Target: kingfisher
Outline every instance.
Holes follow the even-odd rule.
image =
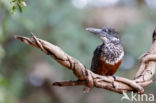
[[[101,29],[93,28],[86,28],[86,30],[96,35],[102,40],[102,44],[98,46],[97,47],[94,52],[94,53],[91,64],[91,71],[95,73],[100,75],[111,76],[117,71],[122,61],[124,54],[124,50],[122,45],[120,41],[118,33],[113,29],[109,27],[106,27],[106,26]]]

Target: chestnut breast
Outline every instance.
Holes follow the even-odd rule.
[[[120,60],[116,63],[112,65],[113,64],[109,64],[101,60],[99,60],[99,64],[97,68],[97,74],[102,75],[110,76],[114,74],[114,72],[115,74],[118,69],[122,61],[123,60]]]
[[[112,44],[103,44],[99,46],[98,46],[94,52],[94,57],[93,55],[91,66],[91,70],[95,73],[99,74],[100,75],[104,75],[108,76],[112,75],[116,72],[120,65],[122,61],[124,55],[124,51],[121,45],[120,44],[116,45]]]

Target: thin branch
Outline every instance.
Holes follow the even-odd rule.
[[[69,81],[57,82],[53,83],[53,85],[58,86],[72,86],[83,85],[88,87],[86,88],[94,88],[92,87],[102,88],[119,93],[134,91],[135,92],[142,93],[144,92],[144,88],[154,82],[156,80],[152,80],[152,78],[155,73],[155,69],[156,65],[155,60],[156,62],[156,40],[155,42],[156,35],[155,30],[153,34],[153,43],[151,48],[148,52],[148,54],[147,54],[142,57],[142,61],[139,69],[138,72],[137,72],[134,80],[131,80],[123,77],[103,76],[99,75],[94,73],[88,69],[79,61],[65,53],[62,49],[57,46],[46,41],[38,38],[33,34],[31,32],[32,37],[30,38],[25,37],[21,36],[15,36],[15,38],[29,45],[31,45],[35,47],[40,49],[48,55],[49,55],[59,63],[63,66],[73,71],[74,75],[79,79],[75,81]],[[154,54],[154,59],[153,57]]]
[[[56,86],[74,86],[85,85],[86,81],[82,80],[78,80],[74,81],[70,80],[70,81],[56,82],[55,82],[51,85]]]

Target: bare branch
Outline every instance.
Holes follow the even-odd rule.
[[[70,80],[71,81],[65,81],[59,82],[55,82],[51,85],[56,86],[72,86],[85,85],[86,81],[82,80],[78,80],[74,81]]]
[[[126,78],[120,77],[106,76],[102,76],[94,73],[88,69],[79,61],[65,53],[64,51],[57,46],[50,43],[44,40],[38,38],[33,34],[31,32],[32,37],[30,38],[25,37],[21,36],[15,36],[15,38],[29,45],[31,45],[35,47],[40,49],[48,55],[49,55],[53,58],[59,63],[63,66],[68,68],[68,69],[72,70],[75,75],[78,79],[79,80],[73,81],[69,81],[57,82],[53,83],[53,85],[58,86],[72,86],[83,85],[88,87],[86,88],[94,88],[92,87],[102,88],[119,93],[134,91],[134,92],[143,93],[144,91],[144,89],[143,88],[149,85],[155,81],[156,80],[152,80],[152,78],[155,73],[155,69],[156,65],[155,60],[156,62],[156,50],[155,31],[153,34],[153,43],[151,48],[148,52],[148,54],[147,54],[142,57],[142,61],[139,69],[138,72],[137,72],[134,80],[131,80]]]

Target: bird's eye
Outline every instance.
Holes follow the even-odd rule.
[[[105,29],[102,29],[103,32],[105,32]]]

